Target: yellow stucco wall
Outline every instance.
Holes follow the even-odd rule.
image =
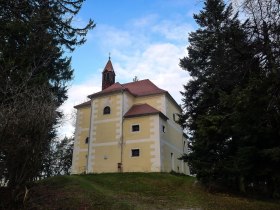
[[[117,126],[116,122],[105,122],[103,123],[98,123],[96,126],[96,139],[95,143],[104,143],[109,142],[116,141],[116,132]]]
[[[118,163],[121,162],[121,149],[119,144],[114,144],[116,145],[111,145],[97,146],[95,147],[94,158],[95,158],[93,166],[93,170],[95,173],[112,172],[118,172]]]
[[[134,103],[135,105],[135,97],[130,94],[131,93],[125,92],[124,91],[123,100],[124,102],[123,113],[126,113],[133,105]]]
[[[183,152],[183,132],[181,126],[179,125],[174,121],[173,114],[180,113],[181,111],[171,100],[169,97],[166,97],[166,111],[167,117],[170,119],[167,121],[161,120],[160,123],[160,127],[165,126],[165,132],[161,132],[160,136],[161,140],[162,167],[162,171],[169,172],[172,170],[180,173],[184,173],[188,172],[188,166],[180,160],[177,159],[182,156]]]
[[[124,140],[123,149],[123,172],[135,172],[140,171],[147,172],[151,171],[151,144],[153,143],[153,139],[151,139],[151,129],[150,124],[151,116],[141,116],[143,117],[127,118],[124,119],[123,128],[123,136]],[[132,149],[139,149],[141,155],[132,158]],[[140,130],[136,132],[132,131],[132,125],[139,125]]]
[[[182,137],[183,139],[183,131],[181,127],[178,123],[174,121],[173,114],[177,114],[182,112],[181,111],[167,96],[166,101],[166,103],[167,115],[169,119],[167,122],[167,129],[166,136],[169,142],[173,145],[181,150],[182,150],[183,142]],[[176,117],[175,120],[177,119]]]
[[[149,116],[144,116],[132,118],[126,118],[124,121],[124,135],[123,158],[123,172],[134,172],[138,171],[149,172],[160,172],[160,154],[159,131],[158,123],[159,121],[159,115],[147,115]],[[141,155],[134,157],[132,156],[132,149],[139,149]],[[132,125],[140,125],[140,131],[132,132]]]
[[[100,96],[91,100],[92,112],[89,107],[78,108],[77,129],[77,133],[75,139],[75,145],[73,159],[73,168],[75,173],[83,173],[87,162],[86,156],[88,155],[88,172],[100,173],[105,172],[119,172],[118,163],[122,162],[123,172],[134,172],[138,171],[147,172],[164,171],[169,172],[172,170],[180,172],[188,172],[188,168],[182,162],[177,159],[183,152],[182,128],[173,121],[173,113],[180,113],[180,111],[168,97],[164,94],[140,97],[135,97],[126,92],[122,93],[118,92],[110,95]],[[169,119],[167,121],[163,119],[157,114],[123,119],[122,116],[135,104],[143,104],[144,102],[166,114]],[[132,149],[139,149],[140,155],[133,158],[131,153]],[[105,106],[111,107],[111,113],[107,115],[102,114]],[[132,125],[140,125],[140,132],[132,132]],[[90,145],[84,143],[85,138],[90,135]],[[165,132],[162,131],[163,125],[165,128]],[[90,152],[87,155],[87,146]],[[92,121],[90,125],[90,112]]]
[[[166,114],[168,118],[173,120],[173,114],[176,113],[180,114],[181,112],[180,108],[176,106],[172,100],[166,95],[166,108],[167,112]]]
[[[126,144],[124,145],[123,160],[123,172],[140,172],[138,171],[146,172],[150,172],[151,170],[151,157],[152,159],[151,152],[151,145],[154,143],[151,141],[149,142],[138,142]],[[131,151],[133,149],[139,149],[140,153],[140,155],[135,157],[133,157]]]
[[[90,151],[89,167],[88,168],[89,172],[99,173],[104,172],[118,172],[117,165],[120,161],[121,156],[120,154],[121,126],[122,104],[123,98],[122,93],[118,92],[110,95],[101,96],[93,99],[92,102],[93,111],[92,112],[92,117]],[[110,114],[104,114],[103,111],[106,106],[110,106]]]
[[[165,114],[164,99],[164,94],[157,94],[159,95],[143,96],[135,98],[134,103],[137,104],[144,104],[146,103],[162,112]]]
[[[88,107],[82,107],[77,109],[76,125],[75,136],[74,147],[72,163],[72,173],[84,173],[86,170],[87,159],[88,151],[88,145],[85,141],[88,136],[89,138],[89,134],[90,114],[90,110],[91,112],[90,106],[86,106]]]
[[[108,95],[97,97],[99,98],[94,99],[95,105],[97,111],[97,115],[95,120],[104,120],[113,119],[117,117],[119,117],[119,109],[120,104],[119,104],[121,97],[121,93],[117,93],[109,95]],[[107,106],[109,106],[111,109],[111,113],[107,115],[104,115],[103,113],[103,109]]]
[[[125,118],[124,121],[123,131],[124,133],[124,139],[126,140],[145,139],[150,138],[150,125],[149,120],[150,120],[149,116],[144,116],[140,117],[130,118]],[[139,125],[140,129],[140,131],[134,132],[132,132],[132,125]]]
[[[80,150],[76,163],[75,170],[76,168],[77,173],[85,173],[86,170],[87,158],[88,151],[87,150],[83,151]]]

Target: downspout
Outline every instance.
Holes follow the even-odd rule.
[[[87,173],[89,173],[88,168],[89,170],[89,161],[90,155],[89,157],[90,153],[90,149],[91,135],[91,131],[92,117],[92,102],[91,100],[91,104],[90,117],[89,132],[88,150],[87,157],[86,172]]]

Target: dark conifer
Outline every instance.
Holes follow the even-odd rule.
[[[189,72],[192,78],[185,87],[183,94],[184,110],[185,112],[181,118],[181,124],[188,129],[192,152],[184,157],[190,164],[193,171],[201,181],[209,186],[218,185],[232,189],[236,188],[243,192],[250,190],[275,197],[279,196],[280,173],[279,169],[280,161],[280,126],[279,55],[279,42],[280,38],[279,21],[279,1],[268,1],[246,0],[244,12],[247,12],[249,19],[242,24],[238,20],[237,15],[233,16],[231,5],[227,6],[220,0],[206,0],[204,9],[194,17],[200,27],[197,31],[190,34],[188,52],[188,56],[182,59],[180,63],[181,67]]]
[[[15,188],[23,185],[27,182],[39,177],[42,169],[42,162],[50,147],[51,142],[56,136],[55,130],[62,115],[56,110],[67,98],[67,92],[68,82],[73,78],[73,70],[71,67],[71,57],[66,56],[78,46],[84,43],[87,32],[94,27],[94,23],[90,20],[87,25],[82,28],[77,28],[73,26],[73,18],[79,11],[84,0],[69,0],[65,1],[49,0],[15,0],[7,1],[1,0],[0,3],[0,164],[0,180],[4,180],[8,181],[9,186]]]
[[[250,63],[246,62],[252,57],[251,53],[248,49],[247,37],[236,15],[233,14],[231,5],[227,6],[222,0],[207,0],[203,9],[198,15],[193,16],[200,27],[197,31],[190,34],[188,52],[188,57],[183,58],[180,63],[181,67],[189,72],[192,78],[185,87],[185,92],[183,92],[184,114],[181,119],[181,123],[188,129],[192,153],[185,157],[189,162],[193,171],[202,182],[209,185],[220,183],[231,185],[236,185],[238,175],[232,176],[232,172],[238,174],[238,168],[233,168],[231,156],[236,152],[235,145],[238,140],[233,132],[231,116],[233,112],[232,101],[232,95],[237,87],[242,87],[247,83],[249,75]]]

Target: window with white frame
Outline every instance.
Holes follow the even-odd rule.
[[[131,130],[133,132],[139,132],[140,130],[140,125],[138,124],[134,124],[136,125],[132,125]]]
[[[136,157],[140,156],[140,150],[138,149],[132,149],[131,151],[131,155],[132,157]]]

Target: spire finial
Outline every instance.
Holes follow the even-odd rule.
[[[109,61],[111,58],[111,53],[109,51]]]

